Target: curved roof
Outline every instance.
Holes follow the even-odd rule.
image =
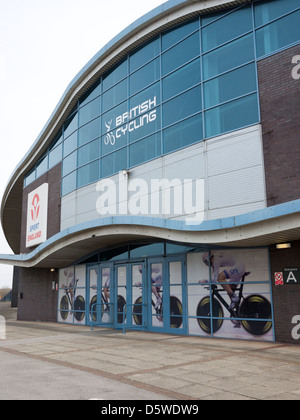
[[[130,51],[143,43],[158,33],[177,23],[184,21],[201,12],[212,11],[229,6],[247,2],[252,0],[169,0],[134,22],[113,39],[90,60],[70,83],[42,131],[28,152],[17,166],[9,180],[2,199],[1,208],[1,221],[4,233],[10,246],[15,253],[20,252],[20,239],[23,181],[24,175],[30,168],[44,153],[61,125],[75,105],[77,100],[91,87],[98,77],[106,71]]]

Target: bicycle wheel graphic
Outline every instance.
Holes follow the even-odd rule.
[[[261,336],[267,334],[271,330],[272,326],[272,311],[270,302],[262,296],[258,295],[251,295],[244,300],[241,306],[239,316],[241,318],[249,318],[246,320],[242,320],[241,322],[245,330],[251,334],[255,336]],[[261,319],[266,320],[271,320],[269,321],[258,321]]]
[[[97,308],[95,305],[93,309],[93,305],[97,304],[97,295],[96,295],[91,299],[90,306],[90,310],[91,320],[92,318],[93,322],[96,322],[97,320]]]
[[[119,295],[118,294],[117,301],[117,321],[120,325],[121,324],[124,322],[124,315],[123,313],[124,309],[125,304],[126,306],[126,301],[124,297]],[[126,312],[125,314],[125,320],[126,318]]]
[[[143,319],[142,310],[142,306],[141,306],[143,302],[142,297],[140,297],[135,301],[133,309],[133,319],[136,325],[143,325]]]
[[[211,334],[213,328],[213,334],[219,331],[223,324],[223,320],[224,314],[223,309],[220,303],[214,298],[211,305],[211,298],[208,296],[201,300],[197,308],[197,320],[199,325],[202,330],[208,334]],[[210,312],[212,308],[212,313]],[[215,319],[220,318],[222,319]]]
[[[69,304],[67,296],[63,296],[60,303],[60,312],[61,318],[65,321],[67,319],[69,312]]]
[[[85,299],[81,296],[77,296],[74,303],[74,316],[77,321],[80,322],[85,318],[85,306],[86,308]]]
[[[181,327],[183,320],[182,315],[183,311],[182,308],[182,304],[180,300],[176,297],[172,296],[170,298],[170,324],[171,328],[177,328],[177,329]]]

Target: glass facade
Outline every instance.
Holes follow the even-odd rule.
[[[90,90],[78,102],[44,156],[26,176],[24,186],[28,185],[62,160],[62,196],[103,178],[212,137],[258,123],[260,119],[258,95],[256,62],[263,57],[300,42],[300,0],[270,0],[255,2],[217,13],[200,16],[160,34],[127,56],[113,68],[99,79]]]

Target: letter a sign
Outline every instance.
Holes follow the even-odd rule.
[[[284,271],[284,284],[289,284],[287,285],[296,284],[300,284],[300,277],[298,268],[285,268]]]

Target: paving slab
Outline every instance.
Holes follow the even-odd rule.
[[[189,337],[133,331],[128,331],[125,335],[120,331],[109,329],[96,329],[92,331],[87,327],[49,323],[20,322],[16,320],[16,310],[12,310],[7,304],[0,304],[0,314],[6,318],[6,340],[0,340],[0,400],[81,400],[96,399],[105,401],[138,400],[156,401],[161,400],[173,401],[220,400],[300,400],[300,347],[285,344]]]

